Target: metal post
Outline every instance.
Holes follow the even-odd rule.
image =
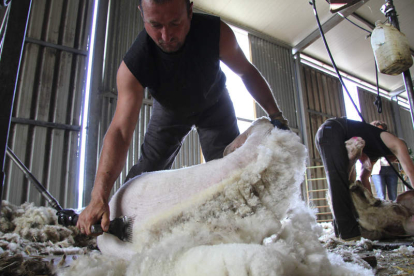
[[[406,89],[410,105],[410,109],[413,126],[414,129],[414,97],[413,84],[411,76],[409,69],[404,72],[403,71],[403,76],[405,88]]]
[[[402,128],[400,112],[400,108],[398,104],[398,98],[397,96],[393,96],[392,98],[391,96],[391,103],[393,118],[393,123],[395,124],[396,128],[396,135],[401,138],[404,137],[403,129]]]
[[[104,64],[105,43],[108,11],[109,7],[109,0],[99,1],[96,21],[95,44],[91,74],[90,96],[89,107],[88,117],[86,143],[84,188],[83,197],[83,204],[89,204],[94,183],[97,167],[97,157],[99,154],[99,150],[97,146],[99,133],[99,119],[101,115],[102,105],[102,75]]]
[[[303,85],[303,74],[301,70],[301,61],[300,54],[296,52],[294,62],[294,68],[296,84],[296,88],[298,107],[297,106],[299,117],[299,136],[301,137],[302,141],[307,148],[309,148],[308,138],[308,134],[306,124],[307,120],[306,119],[306,114],[307,110],[305,110],[305,98],[302,83]],[[302,186],[302,195],[307,195],[302,197],[307,200],[307,203],[309,203],[307,196],[308,190],[307,181],[306,186]],[[308,175],[312,175],[308,167],[311,165],[308,157],[307,161],[307,168],[305,174]]]
[[[407,93],[410,105],[410,109],[413,126],[414,129],[414,97],[413,84],[411,76],[409,69],[408,69],[401,75],[403,75],[404,83]],[[393,0],[385,0],[386,4],[382,6],[381,10],[389,20],[389,21],[396,29],[400,30],[397,14],[397,13],[393,4]]]
[[[10,4],[10,12],[6,31],[5,32],[4,44],[0,58],[0,132],[0,164],[1,168],[0,181],[0,209],[5,176],[4,169],[7,144],[13,105],[19,72],[24,43],[31,6],[32,0],[19,0]]]

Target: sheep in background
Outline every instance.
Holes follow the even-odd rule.
[[[361,235],[365,238],[373,240],[392,238],[414,236],[414,191],[408,191],[398,196],[395,202],[388,200],[381,200],[373,196],[372,193],[365,188],[360,181],[356,181],[355,164],[358,159],[363,153],[362,151],[365,145],[365,141],[360,137],[354,137],[346,141],[346,146],[350,160],[350,190],[351,196],[359,217],[358,221],[361,227]],[[362,165],[369,168],[371,165],[368,158]]]

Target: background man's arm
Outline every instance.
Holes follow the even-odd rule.
[[[406,173],[410,180],[411,184],[414,184],[414,164],[408,152],[408,149],[405,143],[401,140],[395,136],[387,132],[382,132],[381,134],[381,138],[386,146],[388,147],[397,158],[403,168],[404,172]]]
[[[239,46],[233,32],[229,26],[223,22],[221,22],[220,37],[220,59],[234,72],[241,77],[246,88],[259,105],[270,115],[275,115],[280,113],[280,110],[268,84],[261,74],[246,58],[242,50]],[[272,120],[278,116],[271,116]]]
[[[108,205],[110,192],[114,184],[125,164],[126,156],[130,143],[139,115],[144,93],[144,89],[127,67],[123,61],[118,69],[117,78],[118,97],[116,110],[114,116],[103,141],[103,145],[90,203],[80,215],[77,225],[79,229],[83,228],[85,233],[89,235],[91,226],[101,219],[101,226],[106,231],[109,226],[109,207]]]
[[[372,169],[376,162],[377,162],[375,159],[375,162],[371,162],[371,161],[365,153],[362,153],[360,158],[359,159],[360,163],[361,161],[361,172],[360,176],[361,182],[365,188],[369,190],[371,193],[372,194],[371,184],[369,179],[372,173]]]

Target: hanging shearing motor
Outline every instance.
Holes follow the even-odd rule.
[[[384,74],[391,75],[398,75],[409,69],[413,64],[409,43],[407,37],[396,28],[389,24],[384,24],[379,21],[375,23],[376,27],[371,34],[371,44],[379,71]],[[395,12],[393,6],[385,4],[380,10],[388,17],[389,13]]]

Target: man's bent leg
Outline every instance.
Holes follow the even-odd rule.
[[[125,182],[132,178],[145,172],[147,172],[170,169],[181,147],[183,141],[185,137],[191,129],[191,124],[186,124],[182,118],[175,118],[172,113],[167,113],[159,104],[154,102],[154,110],[149,123],[147,131],[145,134],[144,141],[141,147],[141,156],[137,164],[131,168],[125,180]]]
[[[347,239],[360,236],[360,232],[359,225],[357,221],[357,215],[349,190],[348,170],[349,162],[348,154],[345,145],[345,134],[344,130],[339,123],[332,121],[326,121],[319,129],[316,135],[315,140],[316,145],[322,159],[325,170],[331,196],[334,219],[339,236],[343,239]]]
[[[213,106],[201,114],[196,124],[204,157],[206,161],[222,158],[224,150],[240,133],[238,127],[233,105],[226,89],[218,102]]]

